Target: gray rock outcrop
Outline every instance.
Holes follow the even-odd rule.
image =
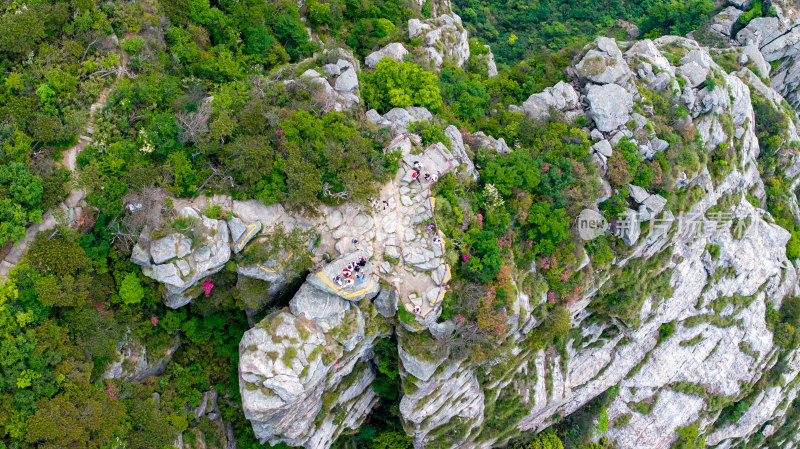
[[[318,290],[307,282],[290,303],[291,312],[276,312],[245,333],[240,343],[239,377],[243,411],[252,424],[256,437],[271,444],[283,442],[293,446],[318,447],[329,447],[342,431],[358,428],[378,399],[370,386],[375,377],[368,364],[371,343],[378,337],[378,322],[381,318],[373,306],[357,306],[334,295]]]
[[[744,10],[735,6],[729,6],[712,18],[708,28],[713,32],[724,37],[730,38],[733,31],[733,27],[740,15],[744,13]]]
[[[397,136],[408,133],[408,126],[412,123],[423,121],[430,121],[434,116],[424,107],[408,107],[406,108],[394,108],[388,111],[382,117],[376,110],[371,110],[367,112],[367,119],[376,124],[390,127],[393,136]]]
[[[193,222],[193,236],[199,240],[195,241],[183,234],[176,233],[151,241],[145,236],[148,248],[140,247],[133,252],[139,256],[131,260],[141,265],[143,274],[165,284],[167,291],[165,302],[169,308],[177,308],[186,304],[199,294],[199,290],[190,291],[199,281],[219,271],[231,257],[228,224],[223,220],[212,219],[200,215],[194,208],[186,207],[179,212],[181,216]],[[150,251],[151,261],[146,260],[142,255],[146,251]]]
[[[573,87],[569,84],[560,81],[554,86],[546,88],[540,93],[533,94],[520,106],[528,117],[534,120],[540,120],[546,117],[553,111],[564,114],[568,119],[573,119],[582,114],[579,107],[580,97]]]
[[[365,65],[370,68],[375,68],[382,59],[387,57],[395,60],[399,62],[402,62],[406,54],[408,54],[408,50],[400,43],[394,42],[396,43],[391,43],[376,51],[369,54],[365,59]]]
[[[588,110],[587,114],[594,122],[597,128],[603,132],[609,132],[615,130],[624,125],[628,122],[633,104],[632,96],[622,87],[616,84],[606,84],[602,85],[591,85],[588,90],[586,97],[588,104]]]
[[[746,56],[748,60],[753,62],[754,68],[761,77],[769,77],[775,90],[782,94],[791,105],[796,108],[800,107],[800,66],[794,63],[800,56],[800,15],[796,5],[779,0],[775,0],[771,5],[777,13],[777,17],[761,17],[753,18],[744,29],[740,30],[736,36],[736,42],[742,46],[742,54]]]
[[[423,53],[435,68],[439,68],[447,60],[460,67],[468,60],[470,55],[467,31],[463,27],[461,19],[457,14],[450,12],[429,20],[410,19],[408,23],[408,34],[410,39],[422,38]]]
[[[478,175],[476,171],[473,163],[467,152],[466,148],[464,144],[461,132],[454,125],[449,125],[445,130],[445,136],[450,140],[451,146],[450,150],[452,151],[453,155],[465,168],[467,174],[477,180]]]
[[[476,149],[484,148],[487,147],[500,154],[508,154],[511,150],[503,137],[497,139],[491,136],[487,135],[484,132],[480,131],[471,135],[470,146]]]
[[[358,76],[359,67],[358,63],[350,52],[340,49],[335,49],[332,51],[341,56],[336,62],[326,64],[318,69],[308,69],[296,79],[285,80],[284,84],[289,86],[300,85],[312,90],[317,107],[326,112],[334,110],[340,112],[361,103]]]
[[[613,386],[617,389],[605,411],[612,424],[593,438],[607,437],[622,449],[671,447],[678,437],[675,429],[695,423],[710,445],[727,448],[769,437],[786,423],[786,408],[800,391],[800,351],[777,347],[770,319],[783,301],[797,291],[797,267],[785,256],[790,234],[749,201],[765,199],[752,95],[762,95],[777,114],[787,114],[782,96],[747,68],[728,74],[703,47],[686,37],[669,36],[623,45],[624,56],[613,41],[598,39],[580,59],[581,93],[564,83],[532,96],[519,109],[537,118],[543,109],[584,113],[592,122],[584,128],[586,149],[601,167],[587,182],[599,180],[606,199],[615,193],[605,172],[623,137],[638,147],[644,164],[653,164],[687,144],[667,131],[647,96],[675,93],[674,104],[687,110],[669,125],[688,133],[693,144],[711,153],[717,148],[736,149],[729,171],[717,177],[702,159],[695,168],[688,165],[661,185],[630,186],[624,216],[611,223],[611,230],[627,248],[616,253],[609,270],[580,255],[572,269],[591,271],[592,285],[565,303],[573,328],[558,348],[535,345],[549,291],[524,294],[518,286],[508,287],[502,324],[489,329],[491,346],[468,354],[458,345],[459,317],[443,315],[439,302],[449,274],[446,250],[424,224],[432,217],[430,186],[412,173],[448,173],[462,166],[473,175],[469,151],[489,147],[501,153],[512,151],[504,141],[478,133],[462,135],[454,125],[444,129],[452,148],[439,143],[423,148],[419,136],[407,134],[409,122],[433,118],[429,111],[413,107],[366,115],[371,121],[391,128],[394,138],[385,150],[401,154],[401,167],[394,179],[382,186],[369,215],[352,205],[321,208],[322,218],[304,220],[276,207],[234,202],[234,214],[245,223],[260,223],[264,233],[277,222],[320,229],[319,254],[329,250],[333,260],[310,274],[286,310],[275,312],[244,335],[240,347],[240,389],[245,413],[260,440],[315,448],[328,448],[338,435],[361,424],[375,403],[372,344],[376,338],[396,333],[403,391],[399,409],[405,431],[413,437],[415,447],[499,448],[520,432],[538,432],[576,411]],[[327,283],[354,254],[364,254],[377,280],[375,289],[356,286],[338,290]],[[717,421],[726,404],[750,403],[737,421]],[[430,22],[409,21],[409,33],[421,38],[436,29]],[[779,137],[787,149],[799,138],[791,119]],[[516,410],[500,430],[493,428],[498,406]],[[748,67],[764,66],[753,51],[767,45],[763,41],[735,55],[748,54]],[[175,257],[163,263],[164,278],[181,277]],[[800,175],[799,161],[780,173],[793,179]],[[135,259],[152,265],[150,254],[142,247]],[[530,269],[532,275],[543,268],[537,260]],[[625,290],[613,290],[632,281],[635,285]],[[621,303],[608,308],[610,298]]]
[[[591,82],[599,84],[612,84],[610,83],[623,84],[632,75],[631,71],[616,43],[614,40],[606,37],[598,37],[594,42],[578,64],[575,67],[579,76]]]

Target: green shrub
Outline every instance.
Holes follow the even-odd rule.
[[[683,341],[679,342],[679,346],[693,346],[700,342],[704,338],[702,334],[698,334],[698,335],[688,340]]]
[[[0,244],[4,244],[8,241],[16,242],[25,236],[25,228],[29,223],[41,221],[42,211],[39,207],[42,200],[43,188],[42,179],[38,176],[32,174],[23,163],[13,162],[7,165],[0,166]]]
[[[297,349],[293,346],[286,347],[282,356],[282,360],[287,367],[292,367],[292,361],[297,355]]]
[[[563,449],[564,447],[561,441],[556,434],[556,433],[551,430],[547,430],[538,434],[529,441],[520,441],[509,444],[508,449]]]
[[[422,121],[414,123],[409,126],[410,131],[419,134],[425,147],[439,142],[445,143],[443,144],[450,149],[451,145],[450,139],[444,134],[444,128],[439,123],[432,121]]]
[[[369,107],[374,108],[382,113],[396,107],[422,106],[436,113],[441,107],[441,98],[439,88],[437,84],[438,78],[433,72],[423,70],[417,65],[410,63],[400,63],[391,58],[384,58],[378,65],[374,72],[362,74],[362,96]]]
[[[709,0],[691,0],[684,2],[674,0],[656,3],[648,8],[645,18],[640,27],[641,32],[645,38],[655,38],[662,35],[684,35],[700,26],[706,19],[710,17],[714,10],[713,2]]]
[[[676,329],[676,325],[674,321],[672,322],[663,323],[659,328],[659,333],[658,342],[659,344],[668,338],[673,335]]]
[[[780,110],[774,107],[771,102],[756,91],[751,95],[755,118],[755,131],[762,152],[759,157],[762,164],[766,164],[765,171],[773,167],[777,164],[777,155],[783,141],[783,137],[787,126],[787,118]]]
[[[714,259],[719,259],[721,249],[719,245],[709,243],[709,244],[706,245],[706,249],[712,257]]]
[[[672,296],[672,288],[670,284],[673,269],[663,269],[662,260],[670,255],[669,250],[646,261],[639,259],[633,259],[613,277],[613,283],[603,289],[592,302],[592,306],[609,315],[625,320],[636,322],[642,305],[647,297],[652,297],[655,302]]]
[[[716,82],[713,77],[709,77],[703,82],[702,86],[706,88],[710,92],[712,92],[716,87]]]
[[[654,178],[653,168],[649,165],[645,163],[637,145],[626,138],[622,138],[608,162],[609,179],[612,184],[617,187],[625,187],[630,183],[645,188],[650,188],[650,185]]]
[[[133,36],[123,41],[123,47],[124,51],[131,55],[135,55],[139,53],[143,49],[145,44],[144,39],[140,36]]]
[[[753,19],[764,15],[762,11],[763,7],[761,0],[753,0],[748,10],[740,15],[734,24],[732,30],[731,36],[735,37],[741,29],[745,28],[749,23]]]
[[[701,449],[705,447],[705,436],[701,435],[696,423],[679,428],[675,431],[679,434],[679,438],[673,446],[674,449]]]
[[[412,439],[404,433],[393,431],[386,431],[377,435],[370,443],[370,449],[411,449],[413,445]]]
[[[623,427],[627,425],[632,417],[633,416],[629,413],[625,413],[627,414],[620,415],[613,423],[613,427]]]
[[[47,233],[38,233],[26,256],[33,266],[43,271],[50,272],[60,277],[75,274],[78,270],[88,267],[91,261],[86,255],[83,249],[74,242],[59,234],[48,240]]]
[[[657,394],[652,397],[642,401],[638,402],[630,402],[627,404],[630,408],[638,413],[643,415],[647,415],[651,413],[658,399],[658,395]]]
[[[144,297],[144,290],[137,275],[133,272],[129,272],[125,276],[119,288],[119,296],[124,304],[131,305],[139,303]]]

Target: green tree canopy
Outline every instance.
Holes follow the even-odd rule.
[[[40,448],[51,449],[71,448],[82,449],[90,449],[99,448],[108,443],[115,433],[121,430],[123,421],[126,415],[125,410],[120,402],[109,397],[105,392],[94,389],[76,389],[58,395],[50,399],[41,399],[37,405],[37,411],[28,421],[26,440],[30,443],[36,442]]]
[[[144,297],[144,290],[137,275],[133,272],[129,272],[125,276],[119,288],[119,295],[123,303],[127,305],[138,304]]]
[[[369,106],[383,113],[395,107],[423,106],[434,112],[439,110],[442,102],[436,74],[422,69],[417,65],[407,62],[401,63],[391,58],[384,58],[372,73],[362,74],[362,95]]]
[[[41,221],[42,212],[39,208],[43,191],[42,178],[32,174],[24,164],[17,162],[13,162],[4,166],[0,166],[0,243],[4,243],[10,240],[16,242],[25,236],[25,228],[29,223]]]
[[[527,223],[532,226],[528,227],[527,235],[528,239],[534,242],[538,254],[548,255],[552,253],[557,245],[569,237],[569,219],[566,215],[564,209],[557,209],[545,202],[538,202],[531,207],[530,212],[527,218]]]

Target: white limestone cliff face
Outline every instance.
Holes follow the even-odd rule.
[[[769,17],[753,19],[737,36],[738,43],[744,46],[752,46],[758,48],[766,63],[774,64],[775,70],[759,74],[764,77],[769,77],[775,90],[783,94],[791,105],[795,107],[800,106],[800,94],[797,89],[800,84],[800,70],[794,62],[800,58],[800,20],[796,17],[783,16],[779,14],[779,17]],[[781,7],[780,11],[785,11]]]
[[[752,63],[758,76],[770,80],[773,88],[784,96],[787,101],[795,108],[800,107],[800,68],[795,63],[800,57],[800,8],[792,1],[776,0],[768,3],[769,8],[774,8],[776,17],[758,17],[751,20],[746,27],[733,34],[733,24],[740,15],[750,7],[750,2],[729,2],[729,6],[712,19],[709,30],[724,38],[734,46],[738,45],[741,52],[739,59],[740,64]]]
[[[635,248],[634,255],[653,253],[658,246],[672,250],[671,260],[673,295],[657,304],[644,305],[641,327],[623,330],[627,344],[622,345],[618,336],[593,349],[572,348],[563,388],[570,393],[560,400],[537,406],[520,424],[520,428],[542,430],[556,412],[562,416],[573,412],[589,398],[612,386],[619,385],[619,394],[607,411],[611,422],[623,415],[632,416],[626,425],[612,428],[605,435],[622,447],[670,447],[677,437],[676,429],[700,419],[701,427],[710,426],[719,415],[708,402],[715,397],[736,398],[742,396],[741,385],[756,383],[775,362],[775,347],[765,321],[765,312],[796,289],[797,272],[783,251],[790,235],[745,201],[738,201],[732,212],[736,217],[750,217],[751,222],[740,238],[734,238],[729,228],[696,234],[690,225],[680,226],[672,238],[648,237]],[[726,95],[714,96],[703,87],[685,87],[682,96],[705,143],[715,146],[731,139],[713,117],[726,114],[732,118],[742,158],[740,169],[730,174],[716,187],[703,180],[705,196],[687,215],[701,216],[724,195],[732,194],[734,198],[762,183],[753,167],[760,150],[752,128],[755,119],[750,100],[748,71],[726,75],[694,42],[670,37],[656,40],[656,47],[679,44],[690,50],[676,70],[662,66],[665,61],[649,43],[639,42],[625,54],[631,63],[644,57],[643,49],[647,49],[648,59],[661,61],[663,73],[674,73],[689,65],[717,73],[727,81]],[[778,403],[787,397],[793,398],[796,392],[778,389],[764,393],[770,400],[759,398],[738,425],[716,430],[709,436],[708,443],[728,445],[735,439],[748,436],[769,419]],[[677,331],[669,338],[657,344],[659,325],[675,322]],[[736,296],[749,298],[739,305],[729,304],[717,313],[713,308],[713,302]],[[644,415],[631,408],[630,403],[656,401],[651,411]],[[702,386],[703,394],[688,394],[680,388],[682,383]],[[714,262],[706,251],[707,243],[720,247],[719,259]],[[731,276],[719,278],[713,274],[724,269]],[[725,324],[714,323],[713,316],[726,317]],[[789,369],[787,375],[793,379],[798,372]],[[640,72],[638,82],[649,82]],[[575,310],[579,320],[586,312]],[[788,138],[797,139],[793,130]]]
[[[654,137],[631,132],[625,108],[609,109],[611,125],[588,96],[596,86],[614,85],[621,89],[613,95],[629,105],[641,101],[637,86],[659,89],[679,89],[674,74],[698,70],[706,77],[714,75],[725,81],[725,88],[714,94],[700,83],[687,83],[679,93],[702,140],[709,148],[731,142],[737,146],[741,157],[737,169],[715,184],[706,172],[676,183],[701,186],[705,194],[670,232],[654,230],[631,242],[633,257],[669,256],[661,267],[670,273],[671,296],[655,303],[651,300],[643,306],[636,326],[613,320],[594,324],[567,345],[569,359],[562,363],[559,356],[543,351],[530,353],[517,345],[513,358],[517,359],[503,375],[516,380],[480,386],[484,396],[491,396],[512,384],[530,412],[516,424],[520,431],[540,431],[552,424],[555,416],[567,416],[610,387],[619,386],[619,393],[607,410],[611,422],[628,415],[628,424],[613,426],[603,435],[624,448],[669,448],[677,438],[676,429],[697,421],[711,443],[726,447],[757,432],[766,423],[773,420],[778,428],[784,407],[798,394],[791,381],[799,375],[795,361],[782,371],[789,388],[775,386],[762,391],[738,423],[714,427],[722,406],[742,399],[750,392],[744,386],[757,384],[775,365],[778,351],[765,320],[766,311],[778,308],[782,298],[795,293],[798,272],[784,254],[789,234],[741,197],[747,191],[763,192],[756,159],[760,152],[753,125],[755,118],[749,93],[755,77],[750,70],[726,74],[698,44],[685,38],[667,37],[654,41],[639,41],[623,54],[631,74],[612,56],[610,70],[598,66],[582,78],[586,84],[580,94],[584,111],[599,127],[597,137],[617,141],[623,136],[635,140],[649,157],[664,149]],[[440,443],[443,432],[465,432],[459,441],[448,440],[452,447],[489,447],[504,440],[484,439],[480,434],[478,415],[459,412],[473,409],[466,397],[476,397],[468,380],[469,367],[450,360],[440,363],[430,378],[405,377],[403,381],[414,384],[413,392],[404,397],[401,410],[418,448]],[[745,229],[714,228],[705,213],[726,198],[734,198],[730,219],[749,223]],[[573,305],[573,328],[580,328],[593,314],[591,295]],[[660,49],[683,48],[678,67],[671,65]],[[778,107],[781,95],[762,84],[755,87]],[[671,322],[677,330],[659,343],[659,326]],[[401,358],[409,373],[419,372],[419,360]],[[528,327],[522,326],[504,340],[523,341]],[[687,218],[693,215],[706,223],[699,234]],[[633,405],[642,402],[653,404],[647,414],[640,413]],[[609,147],[597,146],[598,157],[610,157]],[[711,257],[706,245],[719,247],[718,257]],[[790,141],[798,139],[792,125],[785,136]],[[452,400],[441,407],[441,392],[447,392]],[[602,43],[607,53],[617,55],[609,42]],[[431,388],[429,384],[448,379],[449,384]],[[729,116],[733,126],[723,124],[720,116]],[[639,203],[652,196],[645,191]],[[635,120],[650,121],[646,114]],[[441,418],[453,414],[447,423]]]
[[[343,430],[358,428],[378,398],[371,388],[375,375],[370,365],[373,341],[390,330],[367,297],[357,305],[339,295],[324,291],[306,283],[290,302],[290,310],[272,315],[245,333],[240,343],[239,375],[243,409],[246,417],[251,421],[256,437],[270,443],[285,442],[293,446],[318,447],[329,447]]]
[[[397,108],[383,115],[368,110],[367,119],[387,129],[394,138],[385,151],[399,151],[403,164],[395,178],[381,188],[374,205],[321,206],[319,218],[297,216],[278,205],[231,201],[234,221],[208,222],[216,231],[220,257],[209,269],[197,270],[198,246],[179,235],[138,249],[134,261],[150,268],[188,261],[190,272],[160,278],[180,294],[228,260],[236,260],[236,236],[248,246],[278,225],[318,230],[319,243],[312,249],[322,267],[316,267],[285,310],[276,312],[247,332],[240,345],[240,385],[245,413],[260,440],[327,449],[341,432],[359,427],[375,402],[372,346],[376,338],[396,334],[404,393],[399,406],[405,430],[414,438],[415,447],[490,448],[527,431],[540,431],[617,385],[618,392],[606,411],[613,424],[604,434],[621,448],[669,448],[677,438],[676,429],[695,422],[709,443],[728,448],[769,428],[780,429],[788,405],[797,397],[800,354],[792,352],[782,364],[765,316],[797,291],[798,271],[784,251],[790,235],[750,201],[763,201],[765,188],[759,169],[753,98],[757,91],[777,110],[792,116],[782,106],[783,96],[748,68],[727,74],[701,45],[687,38],[670,36],[624,44],[603,38],[588,46],[571,71],[575,79],[532,95],[518,110],[537,120],[554,111],[573,117],[586,117],[592,142],[589,153],[604,176],[617,145],[624,137],[636,145],[646,161],[654,160],[676,143],[655,130],[656,113],[646,97],[654,92],[679,99],[682,125],[693,129],[708,154],[721,147],[736,148],[733,171],[716,180],[705,165],[674,180],[676,188],[699,191],[699,199],[686,211],[678,211],[656,192],[631,188],[630,218],[640,232],[623,236],[629,252],[614,263],[624,269],[640,258],[658,262],[654,271],[667,277],[671,291],[667,298],[648,297],[632,320],[603,314],[595,303],[614,279],[611,272],[595,272],[596,285],[570,306],[573,329],[562,352],[530,346],[531,335],[543,324],[534,313],[543,298],[517,295],[505,335],[498,335],[493,360],[471,367],[465,358],[443,349],[456,324],[438,318],[441,308],[435,299],[446,281],[446,262],[423,223],[431,216],[429,185],[411,178],[417,159],[432,173],[452,171],[475,179],[481,175],[469,158],[474,150],[487,146],[500,153],[513,151],[500,139],[446,127],[451,149],[440,143],[421,148],[419,136],[408,133],[408,124],[434,117],[424,108]],[[364,254],[377,283],[352,297],[331,288],[315,274],[330,279],[343,259]],[[502,429],[492,429],[494,404],[513,396],[525,411]],[[744,400],[753,402],[737,422],[717,423],[722,406]],[[266,273],[254,266],[238,266],[238,273],[277,284],[289,274]],[[392,317],[398,307],[422,312],[411,323]],[[414,22],[415,35],[425,38],[440,25]],[[800,140],[791,120],[782,138],[786,144]],[[259,228],[254,237],[241,240],[250,224]],[[671,336],[658,338],[664,324],[675,327]],[[722,224],[710,217],[721,211],[730,215]],[[800,172],[796,164],[785,175],[795,179]],[[280,261],[263,261],[274,269]],[[673,219],[667,228],[656,225]],[[650,404],[646,413],[637,404]]]

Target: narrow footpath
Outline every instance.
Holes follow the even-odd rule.
[[[0,281],[7,279],[9,271],[19,263],[38,233],[54,229],[57,223],[53,212],[58,208],[66,210],[70,216],[79,216],[85,204],[83,200],[86,193],[83,189],[72,189],[66,199],[43,214],[41,222],[32,224],[27,227],[25,237],[16,243],[0,262]],[[77,168],[77,157],[92,141],[91,136],[94,132],[94,121],[96,114],[105,107],[112,86],[102,90],[95,101],[90,107],[90,115],[85,130],[85,134],[81,135],[77,143],[64,152],[59,165],[73,173]],[[117,82],[127,71],[127,57],[120,43],[118,49],[121,55],[121,64],[117,73]]]

